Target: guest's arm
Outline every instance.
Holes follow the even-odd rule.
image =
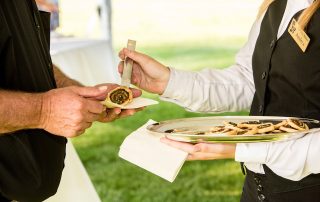
[[[36,0],[37,5],[43,9],[44,9],[49,12],[59,11],[57,10],[59,10],[57,6],[57,5],[54,4],[49,2],[46,0]]]
[[[61,88],[71,86],[84,86],[79,82],[77,81],[72,79],[67,76],[55,65],[53,65],[54,75],[56,83],[58,88]]]

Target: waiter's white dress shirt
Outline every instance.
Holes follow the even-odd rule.
[[[247,42],[244,46],[238,53],[236,57],[236,64],[224,70],[210,69],[206,69],[200,72],[189,72],[178,70],[171,68],[171,72],[169,82],[165,91],[161,98],[167,101],[173,102],[191,111],[204,112],[220,112],[246,110],[250,108],[255,90],[252,68],[252,57],[263,17],[262,15],[253,25]],[[261,164],[265,164],[278,175],[291,180],[297,181],[313,173],[320,173],[320,133],[314,133],[306,136],[300,139],[286,142],[268,143],[238,143],[236,149],[236,161],[245,162],[246,167],[250,170],[257,173],[265,173]],[[309,6],[314,0],[288,0],[286,9],[278,31],[278,38],[285,32],[292,17],[299,11]]]

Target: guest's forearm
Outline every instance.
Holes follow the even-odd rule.
[[[53,65],[55,80],[58,88],[61,88],[71,86],[83,86],[82,84],[77,81],[70,78],[63,73],[57,66]]]
[[[40,121],[42,105],[42,100],[43,94],[39,93],[35,93],[33,94],[29,93],[15,92],[10,91],[0,90],[0,134],[8,133],[19,130],[26,129],[40,128]]]

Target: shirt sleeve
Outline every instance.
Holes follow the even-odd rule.
[[[222,70],[216,69],[205,69],[199,72],[190,72],[178,70],[171,68],[170,78],[166,89],[161,98],[163,100],[175,103],[185,108],[190,111],[211,113],[231,111],[236,111],[249,109],[250,108],[255,90],[254,86],[252,70],[252,57],[255,45],[260,30],[261,18],[254,23],[254,24],[249,35],[248,41],[242,49],[238,53],[236,57],[236,63],[228,68]]]
[[[275,173],[280,176],[294,181],[298,181],[311,174],[320,173],[320,164],[318,160],[320,152],[320,132],[315,132],[307,135],[302,138],[285,142],[267,143],[257,143],[237,144],[235,161],[244,162],[250,164],[265,164]]]

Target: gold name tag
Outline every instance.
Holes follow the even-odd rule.
[[[288,31],[294,40],[301,49],[304,53],[309,45],[310,39],[308,36],[295,19],[293,19],[289,27]]]

